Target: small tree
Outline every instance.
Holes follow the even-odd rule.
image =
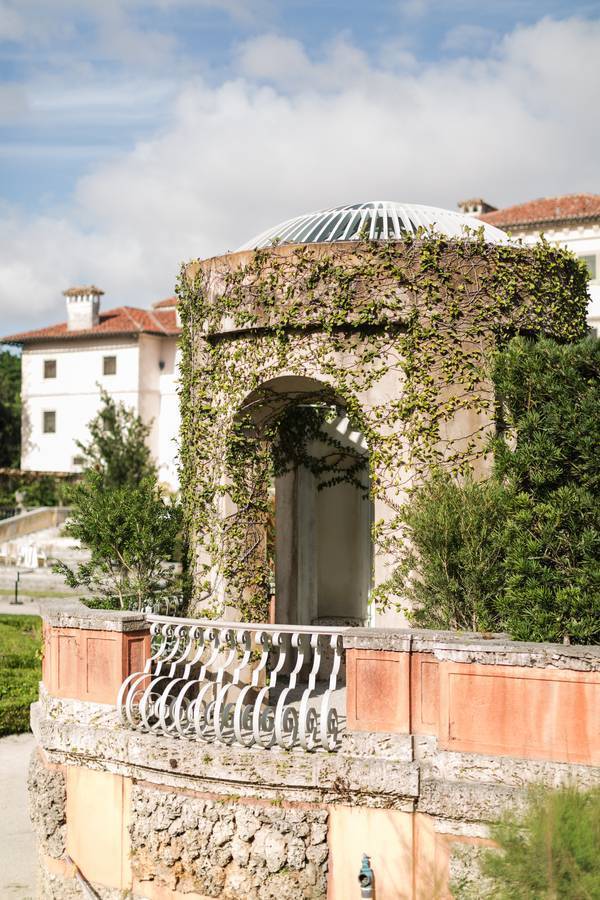
[[[166,497],[157,482],[156,472],[146,442],[149,429],[134,412],[102,393],[103,407],[89,425],[91,440],[86,444],[79,444],[85,455],[87,467],[79,484],[74,488],[71,499],[73,515],[66,527],[67,533],[79,540],[92,553],[89,562],[79,564],[74,570],[63,562],[56,563],[55,570],[62,573],[70,587],[86,587],[106,606],[141,610],[146,604],[174,594],[180,588],[180,579],[171,563],[177,550],[181,524],[179,505]]]
[[[156,476],[156,471],[147,442],[150,429],[133,410],[121,403],[117,403],[106,391],[101,390],[102,407],[96,416],[88,425],[90,440],[86,443],[77,441],[77,445],[83,454],[86,468],[92,468],[101,474],[103,485],[108,488],[119,487],[129,484],[137,485],[148,475]]]
[[[437,472],[428,483],[413,492],[410,502],[403,506],[400,515],[408,541],[400,564],[393,577],[394,590],[410,608],[410,617],[415,625],[428,628],[459,630],[492,631],[498,629],[497,599],[504,586],[502,527],[513,498],[500,484],[492,480],[482,484],[468,480],[461,485],[442,472]]]
[[[105,489],[101,473],[91,470],[74,490],[74,514],[66,530],[91,551],[91,559],[73,570],[63,562],[54,567],[63,574],[68,584],[73,587],[83,586],[103,599],[103,605],[140,610],[149,602],[172,595],[177,587],[177,579],[169,562],[173,557],[181,524],[178,506],[165,499],[152,476],[146,476],[136,485],[126,485]]]

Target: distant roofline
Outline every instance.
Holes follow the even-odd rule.
[[[67,321],[53,325],[0,337],[0,344],[24,345],[38,343],[52,343],[91,338],[99,339],[150,334],[167,337],[177,337],[181,332],[181,328],[176,324],[174,328],[161,321],[160,317],[166,313],[170,313],[172,309],[163,309],[154,311],[135,307],[122,306],[100,313],[98,324],[88,328],[69,330]],[[111,319],[120,319],[122,323],[118,328],[109,327],[106,322]],[[136,314],[141,314],[147,321],[143,322],[136,319]]]
[[[157,301],[152,304],[152,309],[166,309],[175,308],[178,304],[179,301],[177,296],[172,296],[161,300]]]
[[[596,220],[600,221],[600,195],[587,193],[577,193],[550,197],[544,197],[481,214],[476,216],[482,221],[500,228],[515,229],[534,228],[546,225],[558,226],[562,223],[587,222]]]

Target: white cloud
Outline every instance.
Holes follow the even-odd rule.
[[[393,51],[398,52],[398,45],[384,44],[384,60],[380,69],[373,69],[365,53],[342,36],[326,44],[316,59],[310,58],[302,44],[296,40],[274,34],[265,34],[245,42],[237,50],[237,64],[240,74],[251,81],[267,81],[277,85],[280,89],[305,92],[312,90],[322,94],[347,90],[352,86],[362,86],[372,79],[374,73],[397,67],[398,59],[393,60]],[[404,51],[403,61],[408,57]]]
[[[400,14],[409,18],[420,18],[424,16],[432,5],[431,0],[400,0],[398,7]]]
[[[7,2],[0,2],[0,40],[9,41],[18,41],[22,39],[26,31],[26,23],[24,18],[14,6]]]
[[[399,70],[374,67],[358,49],[340,40],[315,61],[298,42],[267,34],[238,49],[239,77],[216,87],[199,80],[186,82],[179,91],[170,116],[160,132],[117,159],[103,163],[79,182],[73,206],[57,218],[25,218],[8,209],[0,219],[0,306],[5,334],[15,322],[33,327],[62,314],[61,290],[73,282],[95,282],[107,291],[104,304],[132,303],[145,304],[171,293],[180,261],[232,249],[271,224],[314,208],[372,198],[402,199],[453,207],[464,196],[483,195],[491,202],[506,204],[548,194],[600,190],[597,162],[600,121],[593,113],[599,85],[596,59],[600,58],[600,22],[543,21],[532,27],[517,29],[483,59],[462,59]]]
[[[476,24],[461,24],[451,29],[445,36],[443,42],[443,48],[447,50],[454,51],[463,52],[470,55],[475,55],[487,51],[494,39],[495,34],[493,30]]]
[[[251,22],[264,21],[266,17],[273,13],[277,5],[275,0],[151,0],[152,4],[159,8],[166,9],[171,9],[175,7],[184,7],[201,6],[222,11],[232,18],[242,22]],[[147,0],[132,0],[132,2],[147,2]]]
[[[22,85],[16,84],[0,84],[0,122],[4,123],[17,121],[25,115],[28,109],[28,101],[26,93]]]
[[[0,39],[38,48],[49,47],[79,38],[70,48],[75,55],[93,55],[101,50],[113,58],[125,61],[133,56],[138,64],[147,62],[155,66],[163,61],[166,55],[172,56],[175,49],[174,38],[163,30],[165,23],[164,14],[176,11],[218,10],[241,23],[257,22],[265,19],[275,8],[274,0],[50,0],[0,0]],[[81,32],[82,24],[88,27]]]

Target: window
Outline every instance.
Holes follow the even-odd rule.
[[[585,255],[580,257],[580,258],[586,265],[588,269],[590,281],[595,281],[597,277],[596,259],[596,255]]]
[[[103,375],[116,375],[117,365],[116,356],[104,356],[103,359]]]
[[[44,360],[44,378],[56,378],[57,372],[57,361],[52,359]]]
[[[84,457],[81,455],[77,455],[72,458],[72,466],[80,468],[84,465],[85,461]]]
[[[56,411],[43,411],[43,432],[48,434],[49,433],[56,433]]]

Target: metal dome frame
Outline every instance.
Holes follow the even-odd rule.
[[[362,238],[373,240],[400,240],[407,234],[415,234],[420,229],[437,232],[452,237],[466,237],[483,229],[483,238],[490,243],[506,243],[509,239],[506,233],[497,228],[461,212],[423,205],[403,203],[392,201],[370,201],[325,209],[295,217],[262,232],[240,247],[237,251],[246,251],[288,243],[331,243],[341,241],[358,240]]]

